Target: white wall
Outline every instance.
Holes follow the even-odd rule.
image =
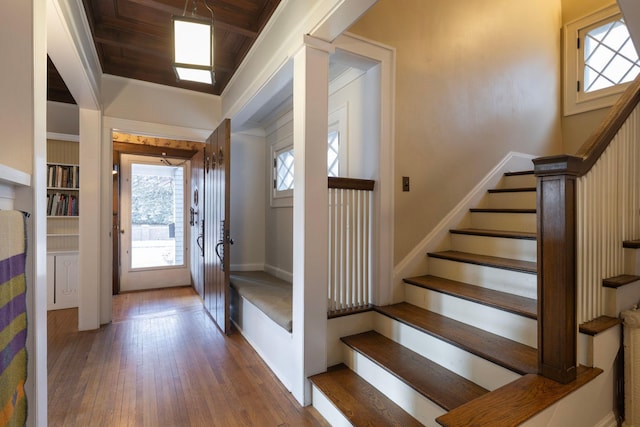
[[[398,264],[474,186],[510,151],[539,155],[555,154],[562,151],[560,125],[560,46],[561,0],[545,0],[533,2],[505,0],[478,0],[473,2],[458,0],[379,0],[349,31],[396,48],[395,173],[395,222],[394,263]],[[401,176],[411,177],[411,192],[401,192]]]
[[[167,126],[175,126],[183,128],[206,129],[211,133],[221,121],[221,102],[220,97],[212,95],[176,88],[108,75],[104,75],[102,79],[102,92],[103,110],[105,116],[121,118],[132,121],[161,124]]]
[[[49,101],[47,103],[47,132],[69,135],[79,135],[79,109],[76,104],[72,104]]]
[[[230,270],[263,270],[265,262],[265,199],[266,195],[264,190],[265,148],[266,143],[264,137],[242,133],[232,133],[231,138],[231,216],[230,220],[231,234],[234,243],[231,247]]]

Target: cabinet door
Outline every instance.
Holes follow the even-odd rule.
[[[55,309],[55,266],[56,256],[48,254],[47,257],[47,309],[50,310]]]
[[[47,271],[48,277],[47,282],[48,286],[47,305],[49,310],[77,307],[78,295],[78,254],[70,254],[68,255],[48,255]]]

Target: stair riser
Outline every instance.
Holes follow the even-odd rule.
[[[501,188],[515,188],[532,187],[536,187],[537,181],[535,175],[531,174],[526,175],[504,176],[501,180],[499,186]]]
[[[527,191],[525,192],[490,193],[488,194],[488,208],[531,209],[535,209],[537,204],[536,197],[536,192],[532,191]]]
[[[536,214],[523,213],[481,212],[471,212],[471,223],[473,228],[476,228],[490,230],[507,230],[519,232],[527,232],[536,233]]]
[[[619,317],[620,312],[632,309],[634,305],[640,302],[640,281],[636,281],[616,289],[612,288],[603,288],[605,300],[605,315],[613,317]]]
[[[531,261],[535,262],[537,257],[537,245],[535,240],[531,240],[507,238],[482,236],[459,234],[451,234],[452,249],[457,251],[499,257],[523,260],[524,261]]]
[[[405,284],[405,301],[417,306],[487,331],[535,348],[537,347],[537,321],[498,309],[416,286]]]
[[[519,375],[511,371],[432,336],[378,313],[375,324],[376,331],[450,370],[489,390],[494,390],[520,377]]]
[[[345,416],[333,404],[316,386],[312,384],[312,405],[326,420],[332,427],[351,427],[353,426]]]
[[[423,424],[430,426],[438,426],[434,419],[446,413],[445,410],[419,393],[392,374],[360,353],[345,345],[344,346],[344,363],[361,377],[375,387],[384,394],[396,404]]]
[[[526,273],[479,265],[465,263],[430,257],[428,260],[429,274],[452,280],[458,281],[488,288],[534,299],[537,299],[537,278],[535,274]]]
[[[640,275],[640,249],[630,248],[624,248],[623,250],[625,266],[624,272],[627,274],[636,275]]]

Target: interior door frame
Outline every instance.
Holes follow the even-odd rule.
[[[120,244],[120,289],[127,291],[134,291],[186,285],[190,283],[190,229],[188,222],[189,193],[191,179],[190,166],[190,161],[186,159],[164,157],[160,158],[152,156],[133,154],[122,154],[119,168],[121,187],[120,211],[119,220],[120,228],[119,232]],[[183,195],[182,199],[183,215],[183,263],[178,266],[131,268],[131,248],[123,243],[122,238],[131,239],[132,224],[126,210],[132,207],[126,203],[127,199],[128,191],[127,177],[131,175],[131,168],[133,164],[152,164],[161,165],[160,159],[164,159],[170,162],[179,162],[179,166],[183,166]],[[123,261],[127,256],[128,263]],[[127,278],[124,274],[132,276]],[[131,284],[135,282],[135,287]]]

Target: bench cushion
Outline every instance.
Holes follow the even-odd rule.
[[[292,332],[292,284],[263,271],[245,271],[241,272],[230,272],[230,285],[243,297],[257,307],[276,323],[288,331]]]

